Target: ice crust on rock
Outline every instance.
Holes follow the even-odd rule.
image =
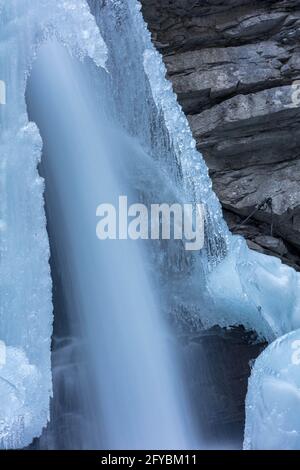
[[[213,271],[208,275],[208,286],[214,306],[214,314],[212,319],[207,319],[208,327],[216,322],[219,326],[229,327],[235,325],[243,325],[247,328],[255,331],[263,338],[270,342],[279,337],[300,327],[300,275],[292,268],[284,264],[277,258],[261,254],[248,249],[245,240],[239,237],[231,237],[229,253]]]
[[[5,364],[0,365],[0,384],[1,396],[0,419],[0,446],[3,448],[11,448],[22,447],[31,443],[33,436],[39,435],[42,423],[47,421],[48,415],[47,409],[40,409],[39,401],[44,402],[43,389],[40,385],[41,378],[40,373],[36,366],[30,364],[25,354],[22,350],[11,347],[7,347],[5,356],[6,356]],[[40,417],[37,413],[36,410],[41,412]]]
[[[273,342],[260,356],[256,361],[250,378],[246,403],[246,418],[244,450],[300,450],[300,421],[299,417],[300,399],[300,329],[282,337]]]

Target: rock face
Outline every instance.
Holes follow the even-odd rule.
[[[254,334],[245,332],[242,328],[235,328],[227,331],[217,327],[210,330],[181,338],[184,363],[185,378],[193,409],[195,420],[198,425],[197,429],[205,448],[220,448],[241,449],[243,444],[245,413],[245,400],[251,361],[259,355],[266,345],[258,343]]]
[[[300,270],[300,64],[300,0],[142,0],[144,15],[152,33],[155,44],[163,53],[168,72],[179,101],[187,115],[199,147],[209,167],[215,191],[222,202],[225,217],[232,231],[245,236],[251,248],[280,257],[286,263]]]

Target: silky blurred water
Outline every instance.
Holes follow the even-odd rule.
[[[77,371],[69,369],[74,376],[72,393],[76,395],[81,416],[76,431],[69,430],[80,435],[80,446],[84,448],[136,449],[141,448],[188,448],[196,445],[188,406],[175,357],[169,346],[169,333],[161,312],[155,286],[151,281],[148,270],[149,261],[144,242],[125,240],[98,240],[96,236],[96,208],[103,201],[117,205],[119,195],[124,194],[133,200],[138,196],[125,175],[118,170],[126,161],[144,158],[144,152],[135,139],[129,136],[112,120],[108,123],[104,109],[94,104],[107,100],[104,92],[94,89],[88,67],[71,58],[65,49],[57,43],[53,42],[42,47],[32,73],[27,93],[27,100],[31,118],[38,124],[44,144],[42,171],[46,179],[47,210],[56,267],[66,301],[65,306],[75,349],[74,357],[78,364]],[[70,365],[69,355],[63,347],[60,368],[54,369],[54,381],[62,366]],[[78,446],[78,435],[73,443],[70,435],[66,439],[68,447]],[[103,81],[108,80],[103,70]],[[66,315],[58,310],[55,315]],[[82,366],[85,376],[82,380]]]

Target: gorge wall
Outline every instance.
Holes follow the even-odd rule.
[[[300,0],[142,0],[144,16],[152,33],[154,43],[163,54],[167,69],[179,101],[187,115],[199,149],[202,153],[209,168],[214,188],[222,204],[225,217],[232,232],[244,235],[250,248],[279,257],[286,263],[300,270],[300,193],[299,189],[300,173],[300,89],[300,66]]]

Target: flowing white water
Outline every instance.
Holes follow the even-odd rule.
[[[97,91],[92,87],[85,69],[73,60],[63,48],[55,42],[41,48],[31,76],[28,101],[31,115],[38,124],[44,143],[43,172],[46,176],[48,212],[51,224],[55,223],[55,238],[53,242],[59,255],[58,268],[69,298],[68,315],[73,322],[78,322],[77,333],[85,338],[89,372],[91,376],[81,391],[81,402],[93,397],[94,422],[91,428],[93,435],[98,426],[99,442],[85,429],[84,447],[99,446],[110,448],[190,448],[196,443],[189,427],[189,419],[175,359],[168,347],[168,336],[154,291],[146,273],[147,259],[144,247],[135,241],[126,240],[114,241],[108,240],[100,242],[96,237],[95,229],[96,225],[95,213],[97,205],[102,202],[117,203],[119,194],[134,195],[132,189],[117,176],[120,161],[142,158],[144,152],[134,139],[127,137],[117,125],[110,122],[108,128],[104,114],[92,102]]]

